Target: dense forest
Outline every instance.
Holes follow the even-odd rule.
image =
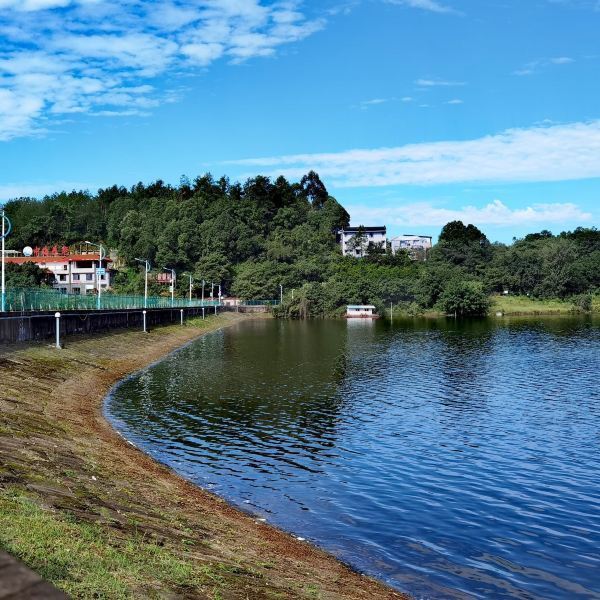
[[[278,298],[281,284],[286,296],[281,313],[290,316],[318,316],[339,313],[347,303],[372,303],[381,308],[393,302],[411,313],[434,308],[450,313],[473,314],[487,312],[489,294],[506,291],[538,298],[570,298],[584,311],[590,308],[592,295],[600,292],[600,230],[581,228],[555,236],[546,231],[525,236],[509,245],[491,243],[476,226],[455,222],[446,225],[426,261],[413,261],[404,251],[394,255],[385,247],[369,247],[364,258],[342,257],[335,231],[349,224],[349,214],[329,193],[316,173],[310,172],[298,183],[258,176],[241,184],[205,175],[192,181],[182,177],[179,187],[164,184],[161,180],[146,186],[140,183],[129,189],[117,186],[99,190],[97,194],[79,191],[56,193],[39,201],[25,197],[10,201],[4,206],[13,224],[13,230],[6,247],[20,250],[26,245],[74,244],[87,239],[104,242],[107,247],[116,250],[125,263],[115,280],[115,292],[142,293],[144,276],[134,258],[149,258],[154,269],[171,268],[194,275],[196,295],[201,281],[220,283],[224,293],[251,299]],[[36,278],[33,273],[13,268],[9,274],[15,284]],[[187,290],[187,277],[178,277],[179,294]],[[154,294],[165,290],[155,283]]]

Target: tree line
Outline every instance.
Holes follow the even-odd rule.
[[[591,295],[600,290],[600,232],[594,228],[581,228],[556,235],[544,230],[507,244],[491,243],[477,227],[456,221],[446,225],[426,261],[413,261],[404,250],[394,255],[387,247],[367,247],[363,258],[342,257],[335,231],[349,225],[349,213],[331,196],[317,174],[311,171],[296,183],[259,176],[234,184],[224,177],[216,181],[209,173],[191,181],[184,176],[177,187],[159,181],[146,185],[139,183],[130,188],[115,185],[92,194],[85,191],[60,192],[41,199],[21,198],[9,201],[4,207],[13,223],[13,230],[6,247],[19,250],[25,246],[70,245],[86,240],[101,241],[117,251],[124,265],[115,279],[115,292],[143,293],[143,274],[134,258],[148,259],[157,271],[166,267],[191,274],[195,280],[194,294],[200,294],[200,281],[220,283],[224,293],[248,299],[278,298],[281,284],[286,292],[282,314],[294,317],[310,317],[340,314],[347,303],[372,303],[381,308],[391,302],[413,312],[434,308],[457,314],[476,314],[486,312],[488,294],[510,292],[540,298],[575,298],[585,309]],[[11,267],[8,281],[39,283],[32,269]],[[187,291],[187,278],[180,277],[177,284],[182,295]],[[166,290],[153,282],[153,294]]]

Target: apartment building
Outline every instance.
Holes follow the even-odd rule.
[[[114,274],[112,267],[112,259],[105,257],[100,264],[100,256],[98,252],[74,250],[66,246],[59,247],[52,247],[34,248],[32,256],[25,256],[20,253],[7,254],[5,258],[6,263],[18,264],[29,263],[35,264],[46,272],[54,288],[64,293],[79,294],[95,294],[100,286],[103,291],[109,288]]]

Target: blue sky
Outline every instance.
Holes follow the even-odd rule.
[[[275,176],[282,173],[294,180],[311,168],[318,171],[331,193],[348,208],[354,224],[387,224],[391,233],[437,234],[444,223],[456,217],[477,224],[491,239],[504,241],[546,228],[556,232],[580,225],[600,225],[600,0],[279,0],[167,0],[156,2],[133,0],[0,0],[0,197],[37,196],[66,188],[95,188],[159,179],[177,184],[182,173],[192,177],[206,171],[236,179],[260,173]]]

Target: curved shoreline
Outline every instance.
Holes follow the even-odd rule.
[[[115,386],[203,335],[250,317],[227,315],[212,319],[205,329],[171,326],[157,329],[145,336],[137,331],[70,340],[65,350],[58,352],[45,346],[14,347],[0,355],[0,409],[0,465],[8,465],[0,469],[0,507],[12,524],[19,523],[19,504],[13,500],[21,495],[40,509],[40,516],[57,526],[72,528],[93,526],[101,555],[124,554],[133,543],[135,576],[115,575],[126,589],[126,597],[162,597],[171,594],[184,598],[216,597],[229,598],[402,598],[406,596],[355,572],[330,555],[240,511],[218,497],[188,481],[127,442],[104,416],[104,401]],[[22,539],[27,533],[12,525],[0,533],[0,547],[4,547],[61,588],[82,598],[88,582],[78,555],[68,555],[67,568],[59,546],[38,556]],[[153,553],[158,546],[164,561],[177,561],[178,571],[150,562],[149,566],[138,564],[148,547]],[[57,577],[54,562],[61,562],[62,569]],[[66,535],[63,542],[66,548],[72,541]],[[183,568],[187,576],[177,576]]]

